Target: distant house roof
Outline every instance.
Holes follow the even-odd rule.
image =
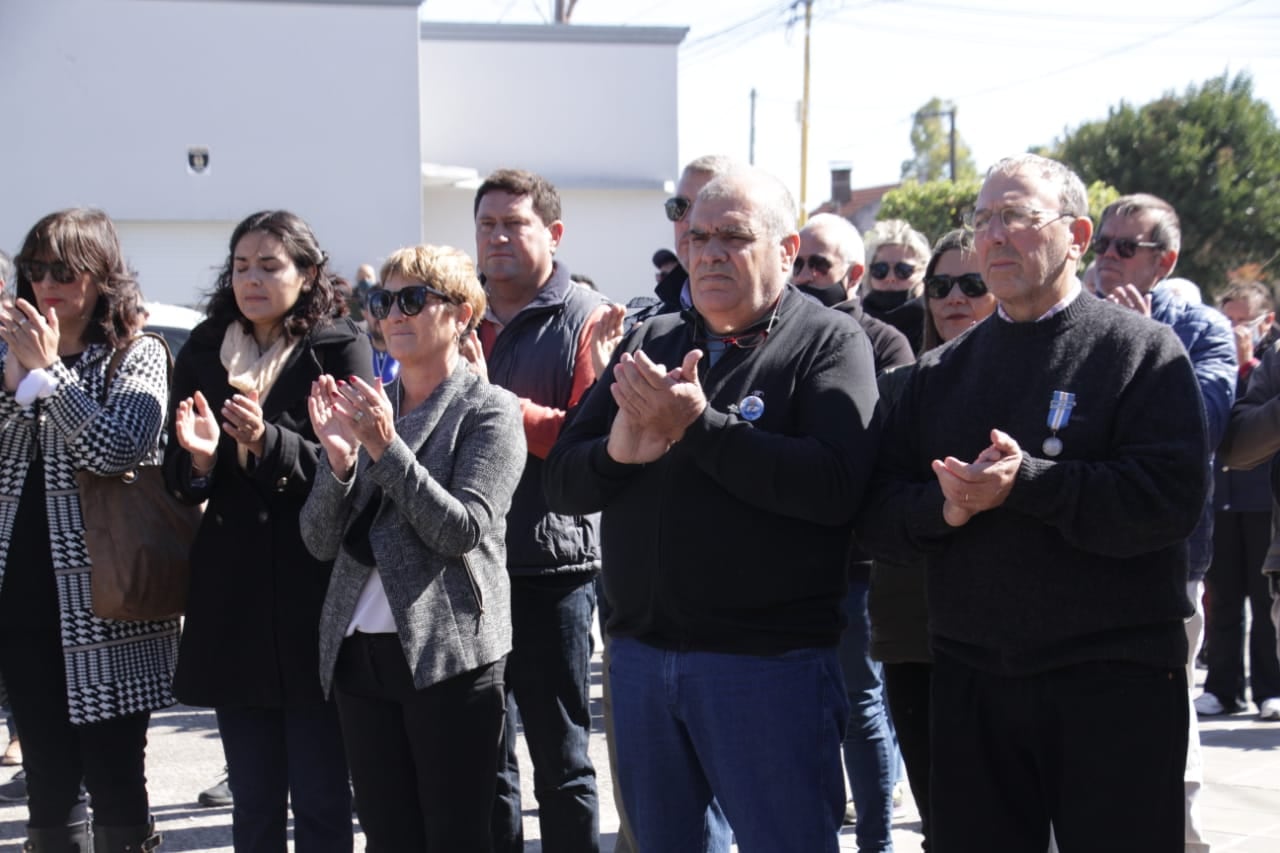
[[[813,211],[810,215],[821,213],[835,213],[846,218],[852,219],[855,214],[871,206],[877,206],[884,195],[888,192],[899,187],[900,183],[855,189],[851,190],[849,199],[841,205],[832,200],[826,201]]]

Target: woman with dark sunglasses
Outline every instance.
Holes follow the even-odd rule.
[[[923,554],[917,562],[895,564],[882,560],[873,562],[868,607],[871,623],[870,656],[882,663],[885,691],[912,792],[922,818],[923,849],[929,849],[930,683],[932,672]],[[981,280],[971,232],[958,228],[940,238],[925,268],[923,278],[928,306],[923,329],[924,353],[951,340],[993,313],[997,302]],[[893,406],[909,383],[914,364],[884,373],[879,382],[882,403]]]
[[[0,304],[0,359],[4,362],[0,403],[0,674],[21,736],[29,808],[27,851],[153,850],[159,842],[150,817],[144,766],[150,712],[174,704],[170,686],[178,640],[178,621],[126,622],[96,618],[91,609],[91,566],[86,546],[76,473],[118,476],[142,463],[156,464],[168,393],[166,348],[154,338],[133,340],[141,324],[139,288],[124,261],[114,224],[101,210],[73,209],[44,216],[29,232],[17,257],[16,301]],[[111,357],[123,352],[108,388],[106,376]],[[82,780],[92,800],[92,830],[81,788]]]
[[[974,250],[972,233],[957,228],[941,238],[926,266],[923,279],[928,311],[924,323],[922,353],[950,340],[995,312],[996,300],[983,281]]]
[[[309,405],[311,421],[326,453],[301,518],[306,545],[319,559],[336,560],[320,623],[320,671],[325,690],[336,696],[363,828],[371,850],[480,853],[492,850],[490,826],[500,761],[505,759],[504,663],[513,638],[505,545],[506,515],[524,466],[526,447],[519,402],[513,394],[485,380],[462,352],[485,310],[486,299],[469,256],[449,247],[421,246],[398,250],[388,259],[366,305],[381,322],[389,351],[402,368],[390,385],[323,376],[313,385]]]
[[[372,378],[369,341],[345,314],[324,254],[308,224],[288,211],[262,211],[242,220],[230,236],[229,251],[208,304],[207,319],[194,329],[177,360],[173,384],[174,412],[165,461],[167,485],[184,500],[208,505],[192,551],[189,599],[174,688],[183,703],[215,708],[233,796],[232,833],[236,851],[285,851],[289,808],[292,807],[296,850],[347,853],[353,849],[350,790],[337,710],[320,689],[317,631],[332,564],[311,557],[302,541],[298,516],[319,470],[322,451],[307,412],[312,383],[324,374]]]
[[[903,220],[884,220],[877,223],[864,237],[869,260],[862,284],[861,297],[864,310],[871,316],[890,324],[907,336],[914,352],[920,352],[925,311],[922,296],[925,265],[931,257],[927,238]]]

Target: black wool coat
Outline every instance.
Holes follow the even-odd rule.
[[[238,464],[234,440],[222,434],[214,468],[206,487],[192,486],[190,454],[181,448],[173,434],[173,413],[178,403],[200,389],[216,415],[234,393],[219,355],[226,326],[207,321],[196,328],[179,355],[174,372],[165,472],[167,485],[179,498],[192,503],[208,500],[204,519],[193,546],[191,586],[174,687],[175,695],[186,704],[209,707],[294,707],[324,701],[319,682],[318,623],[332,565],[309,556],[299,532],[299,513],[311,489],[321,449],[310,424],[306,402],[313,380],[326,373],[342,379],[354,374],[372,382],[371,352],[367,339],[348,318],[314,328],[294,350],[264,402],[265,446],[263,457],[251,460],[247,471]]]

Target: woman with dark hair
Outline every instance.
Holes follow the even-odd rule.
[[[366,338],[340,310],[326,259],[307,223],[287,211],[263,211],[241,221],[231,236],[230,251],[208,304],[206,320],[194,329],[176,364],[173,393],[176,406],[164,465],[168,487],[189,503],[209,502],[192,551],[192,574],[186,622],[173,689],[183,703],[216,708],[233,797],[233,838],[236,851],[285,851],[288,808],[292,806],[297,851],[351,851],[350,793],[336,708],[321,695],[317,627],[332,564],[312,558],[302,543],[298,516],[315,476],[321,451],[308,416],[307,403],[312,383],[323,375],[370,377],[371,356]]]
[[[28,851],[152,851],[159,843],[150,817],[144,767],[149,712],[173,704],[170,686],[178,641],[178,621],[124,622],[97,618],[91,611],[91,564],[85,542],[76,472],[112,477],[159,458],[158,445],[167,403],[167,352],[153,337],[132,342],[140,324],[138,286],[124,262],[114,225],[102,211],[74,208],[45,216],[30,230],[17,257],[17,300],[0,306],[0,357],[3,361],[3,390],[0,394],[0,672],[22,740],[29,799]],[[124,350],[109,387],[105,387],[109,361]],[[82,780],[93,801],[92,830],[81,788]]]
[[[915,561],[897,565],[881,559],[873,562],[868,607],[871,623],[870,656],[883,664],[885,691],[912,792],[922,819],[923,849],[928,850],[931,824],[929,778],[931,758],[929,727],[932,656],[929,646],[924,554]],[[927,310],[924,318],[922,355],[951,340],[995,312],[996,300],[982,281],[971,232],[959,229],[946,233],[936,245],[924,269],[923,282]],[[883,373],[879,382],[881,401],[887,406],[895,405],[908,385],[915,365],[908,365]]]
[[[311,419],[325,451],[322,468],[301,515],[305,541],[317,558],[336,559],[320,625],[321,679],[336,697],[361,818],[370,850],[459,853],[492,851],[491,824],[500,761],[505,757],[504,661],[512,642],[510,592],[506,566],[506,516],[524,466],[526,447],[519,403],[514,394],[482,379],[460,353],[460,341],[472,334],[487,303],[469,256],[449,247],[420,246],[396,251],[382,269],[381,286],[368,291],[367,312],[382,322],[388,350],[401,366],[398,379],[385,387],[325,376],[312,388]]]

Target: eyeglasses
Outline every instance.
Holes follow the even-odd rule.
[[[47,275],[51,274],[55,282],[59,284],[69,284],[75,281],[78,275],[77,271],[62,260],[58,260],[51,262],[33,260],[20,263],[20,268],[24,276],[33,284],[44,281]]]
[[[911,279],[916,269],[915,265],[900,261],[891,266],[896,278],[903,280]],[[870,265],[870,273],[872,277],[877,280],[883,280],[889,276],[891,265],[887,262],[880,261]]]
[[[1148,241],[1137,241],[1126,238],[1112,238],[1100,235],[1093,239],[1091,247],[1098,257],[1105,256],[1113,244],[1117,255],[1123,259],[1133,258],[1139,248],[1159,249],[1164,247],[1159,243]]]
[[[757,328],[753,331],[747,331],[739,335],[722,336],[709,334],[699,316],[695,321],[693,346],[707,346],[713,341],[726,348],[733,347],[746,350],[761,346],[768,338],[777,318],[782,299],[781,295],[775,303],[768,320],[763,329]]]
[[[829,259],[817,254],[813,254],[807,259],[802,256],[797,256],[794,262],[793,271],[793,275],[797,275],[801,273],[807,265],[813,274],[817,276],[825,275],[830,272],[833,266],[833,262]]]
[[[996,210],[984,208],[968,212],[964,216],[964,224],[975,232],[982,232],[989,228],[993,219],[998,216],[1006,231],[1018,231],[1045,224],[1065,217],[1076,218],[1075,214],[1064,211],[1047,210],[1022,206],[1010,206]],[[1045,214],[1055,214],[1052,218],[1044,219]]]
[[[925,291],[930,298],[937,299],[944,299],[951,293],[953,286],[959,285],[961,291],[966,297],[975,298],[982,296],[987,293],[988,289],[979,273],[968,273],[956,276],[937,274],[924,279]]]
[[[680,221],[685,217],[692,205],[692,200],[682,196],[675,196],[664,201],[664,208],[667,218],[674,223]]]
[[[369,290],[367,306],[370,313],[378,320],[385,320],[390,314],[393,304],[398,304],[401,312],[407,317],[415,316],[422,312],[432,297],[449,304],[457,304],[458,300],[440,291],[425,285],[416,285],[393,291],[380,287]]]

